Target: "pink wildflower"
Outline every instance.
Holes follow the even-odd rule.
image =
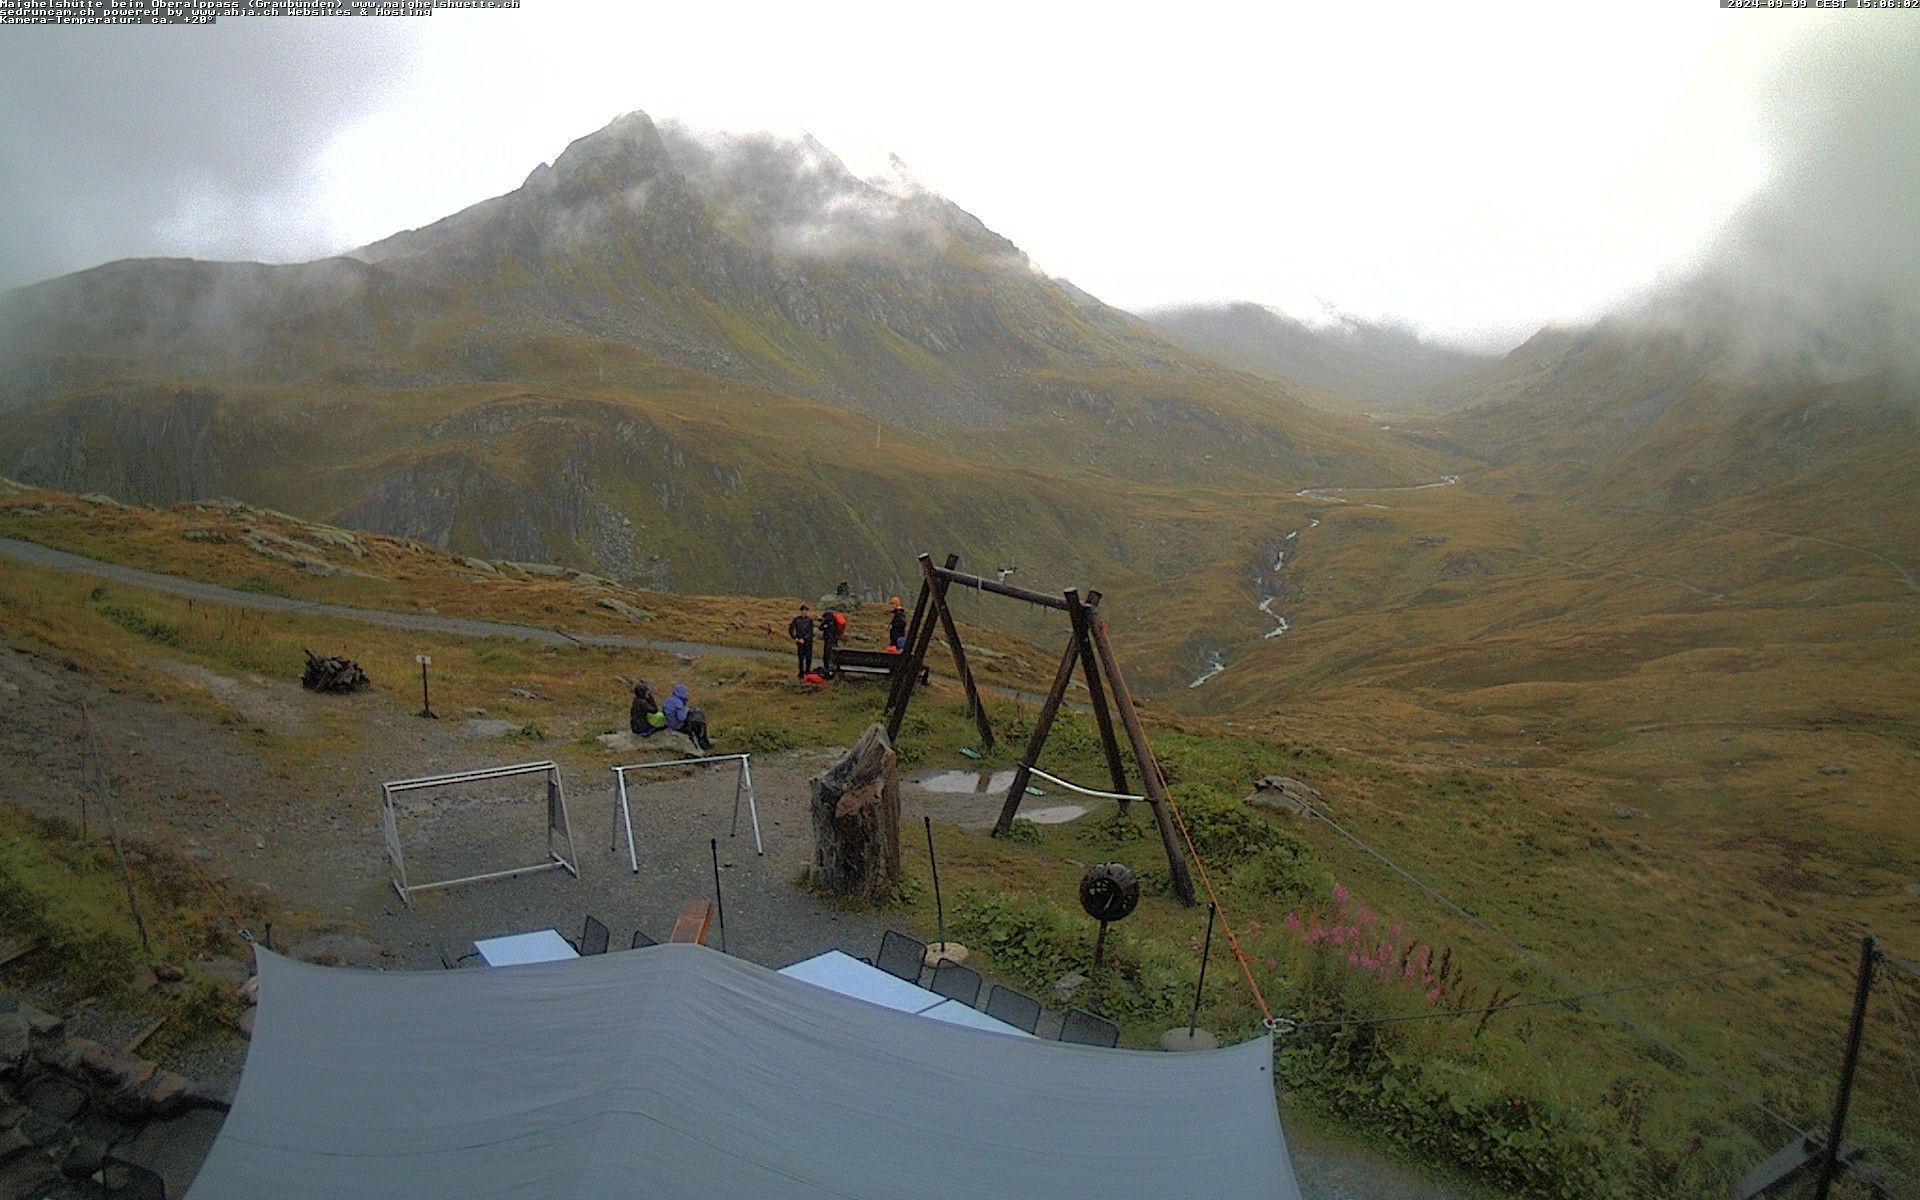
[[[1283,923],[1288,930],[1298,932],[1301,926],[1301,921],[1297,912],[1289,911],[1283,919]]]
[[[1331,893],[1332,898],[1335,902],[1344,903],[1349,897],[1350,893],[1341,885],[1335,884]]]

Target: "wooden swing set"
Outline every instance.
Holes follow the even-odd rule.
[[[928,554],[918,556],[924,579],[910,620],[901,668],[895,671],[886,709],[886,730],[890,741],[897,738],[925,661],[938,617],[983,747],[996,742],[946,596],[953,584],[1067,613],[1072,630],[1050,689],[1043,702],[993,830],[996,837],[1010,830],[1076,666],[1082,670],[1114,790],[1111,794],[1125,815],[1133,799],[1114,730],[1113,711],[1117,711],[1142,779],[1142,789],[1164,844],[1174,891],[1185,905],[1196,903],[1193,884],[1171,815],[1167,787],[1123,676],[1099,611],[1100,592],[1090,590],[1083,601],[1078,589],[1068,588],[1058,597],[956,570],[960,556],[949,554],[944,566],[936,566]]]

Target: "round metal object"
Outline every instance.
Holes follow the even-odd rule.
[[[1079,897],[1084,911],[1096,920],[1107,922],[1120,920],[1133,912],[1139,900],[1140,883],[1129,867],[1119,863],[1102,863],[1089,868],[1080,882]]]

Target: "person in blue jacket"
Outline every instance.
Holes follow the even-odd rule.
[[[689,706],[689,688],[683,683],[676,683],[670,695],[661,707],[668,728],[685,733],[700,751],[706,752],[712,749],[703,710]]]

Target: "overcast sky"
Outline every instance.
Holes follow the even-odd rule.
[[[1696,3],[1372,5],[1214,4],[712,5],[526,0],[519,11],[441,12],[427,19],[228,20],[213,28],[0,28],[0,288],[134,254],[297,260],[361,244],[511,189],[570,142],[633,108],[707,127],[812,132],[864,174],[896,152],[919,178],[1021,245],[1041,267],[1125,308],[1245,298],[1304,313],[1324,304],[1495,347],[1517,342],[1542,323],[1586,318],[1699,253],[1782,160],[1777,130],[1793,97],[1768,84],[1840,22],[1914,21],[1911,13],[1730,12]]]

